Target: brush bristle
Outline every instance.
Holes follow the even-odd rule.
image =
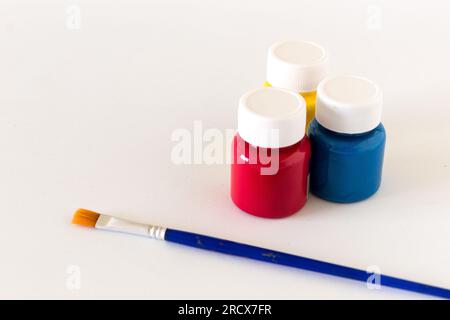
[[[72,221],[72,224],[75,224],[87,227],[95,227],[97,221],[100,215],[101,214],[85,209],[78,209],[74,214]]]

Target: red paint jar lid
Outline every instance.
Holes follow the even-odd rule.
[[[296,93],[286,90],[271,87],[273,88],[262,88],[251,91],[243,95],[239,101],[238,118],[238,131],[240,136],[247,142],[255,146],[266,148],[280,148],[292,145],[303,139],[305,135],[306,115],[306,103],[303,97]]]

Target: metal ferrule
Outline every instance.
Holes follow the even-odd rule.
[[[122,219],[106,215],[101,215],[97,221],[95,228],[99,229],[126,233],[136,235],[148,237],[159,240],[164,240],[166,228],[159,226],[144,224],[137,223]]]

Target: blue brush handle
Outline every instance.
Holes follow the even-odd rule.
[[[167,229],[165,233],[164,239],[168,241],[202,249],[268,262],[321,273],[359,281],[366,282],[370,275],[365,271],[321,261],[253,246],[221,239],[173,229]],[[380,275],[380,283],[381,285],[435,296],[450,299],[450,290],[384,275]]]

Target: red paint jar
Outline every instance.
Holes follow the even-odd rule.
[[[304,99],[295,93],[285,90],[273,88],[261,88],[246,94],[240,99],[238,115],[238,132],[234,138],[232,147],[231,184],[231,197],[234,203],[242,210],[253,215],[266,218],[279,218],[291,215],[300,210],[306,203],[308,191],[308,179],[311,150],[309,140],[305,135],[306,113],[306,104]]]

